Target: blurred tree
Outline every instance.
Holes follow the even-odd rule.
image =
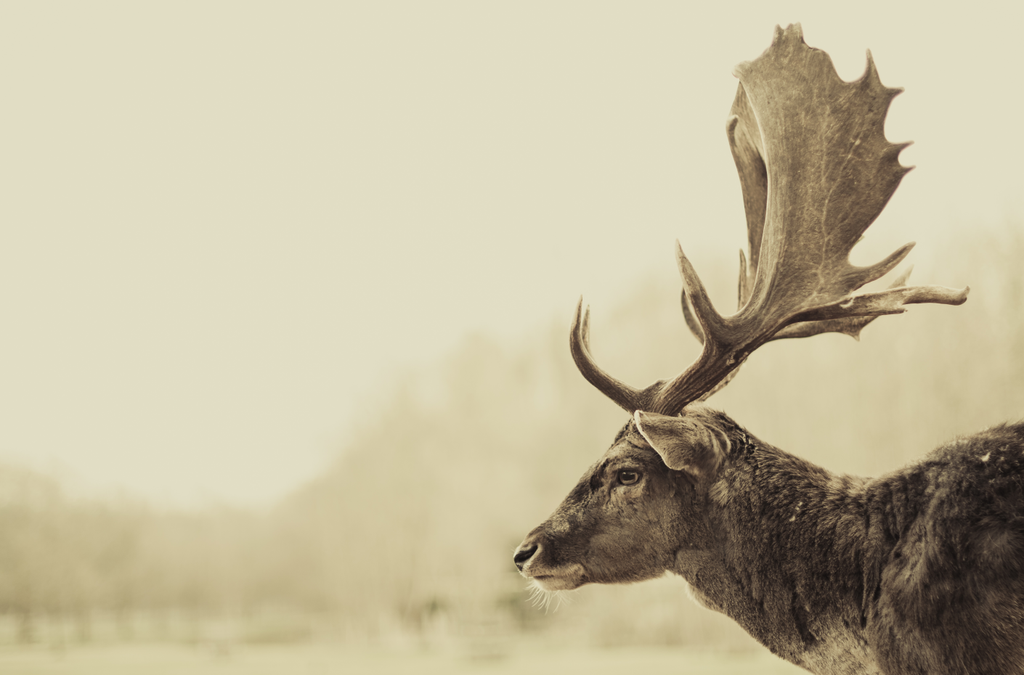
[[[749,643],[739,630],[685,600],[685,587],[669,579],[626,589],[589,588],[576,593],[578,601],[554,618],[533,607],[509,557],[521,538],[552,511],[588,466],[599,457],[627,416],[584,381],[568,356],[568,318],[526,343],[515,345],[473,336],[443,362],[407,377],[361,426],[334,466],[264,515],[218,507],[190,513],[161,512],[129,500],[69,500],[52,478],[0,464],[0,611],[17,617],[20,640],[35,640],[40,616],[73,617],[81,640],[92,635],[91,615],[104,609],[122,616],[122,637],[132,637],[132,617],[142,611],[190,615],[192,637],[199,639],[205,617],[227,613],[252,614],[268,608],[337,619],[364,630],[428,632],[438,627],[574,625],[596,641]],[[1024,266],[1024,228],[1012,223],[1002,228],[975,231],[970,241],[917,259],[926,283],[971,284],[972,296],[962,308],[925,307],[869,325],[860,344],[836,334],[768,345],[745,364],[737,379],[711,402],[767,441],[838,471],[876,475],[913,460],[956,433],[969,433],[1020,414],[1024,404]],[[592,344],[604,368],[639,386],[677,373],[700,349],[684,326],[678,304],[678,283],[667,272],[650,278],[620,307],[594,308]],[[704,274],[723,312],[730,305],[733,264]]]

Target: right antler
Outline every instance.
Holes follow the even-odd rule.
[[[934,286],[906,287],[906,273],[887,291],[854,294],[859,288],[891,271],[912,249],[910,243],[875,265],[860,268],[849,263],[849,252],[885,206],[909,168],[899,165],[898,153],[910,143],[891,144],[884,138],[883,125],[890,101],[903,90],[882,86],[869,51],[866,73],[850,84],[839,79],[827,53],[806,46],[798,23],[783,30],[777,26],[772,44],[758,59],[738,65],[734,72],[741,81],[726,128],[740,178],[748,227],[749,264],[741,253],[739,312],[726,318],[716,312],[695,270],[678,246],[677,258],[684,286],[683,306],[690,328],[704,344],[696,362],[670,381],[660,381],[640,391],[617,380],[599,368],[589,352],[589,312],[578,306],[569,340],[574,359],[584,377],[624,409],[673,414],[720,387],[749,354],[769,340],[836,332],[857,336],[864,325],[880,315],[902,313],[905,305],[917,303],[962,304],[969,291]]]

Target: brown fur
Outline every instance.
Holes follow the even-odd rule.
[[[836,475],[759,441],[723,414],[692,405],[678,418],[638,414],[549,519],[528,535],[514,557],[523,574],[549,590],[574,588],[584,584],[635,582],[672,572],[686,578],[699,602],[731,617],[773,653],[814,673],[1024,674],[1024,424],[1006,425],[942,446],[917,463],[873,480]]]

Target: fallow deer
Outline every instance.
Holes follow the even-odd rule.
[[[542,591],[570,590],[585,584],[636,582],[671,572],[685,578],[699,603],[729,616],[775,654],[814,673],[1024,674],[1024,424],[1003,425],[941,447],[914,464],[873,480],[834,474],[759,440],[727,416],[702,405],[755,349],[769,341],[837,331],[854,336],[877,316],[901,313],[909,303],[962,304],[969,289],[906,286],[906,274],[885,291],[857,292],[892,269],[910,252],[908,244],[877,264],[859,268],[849,262],[850,250],[880,213],[908,170],[897,158],[906,144],[889,144],[882,129],[890,102],[902,90],[883,87],[869,52],[865,74],[853,83],[840,80],[827,53],[807,46],[799,24],[776,30],[772,44],[761,56],[734,69],[740,84],[725,128],[741,181],[748,231],[748,256],[741,255],[738,312],[720,316],[683,251],[677,247],[686,322],[704,346],[695,362],[675,378],[636,390],[598,368],[589,349],[589,312],[579,303],[569,336],[572,355],[583,377],[632,416],[604,455],[585,474],[552,516],[529,534],[513,555],[519,571]]]

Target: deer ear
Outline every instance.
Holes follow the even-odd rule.
[[[729,441],[724,435],[700,421],[683,416],[667,416],[638,410],[633,414],[637,429],[659,455],[670,469],[685,471],[698,476],[706,477],[714,474],[724,459],[727,448],[722,446]]]

